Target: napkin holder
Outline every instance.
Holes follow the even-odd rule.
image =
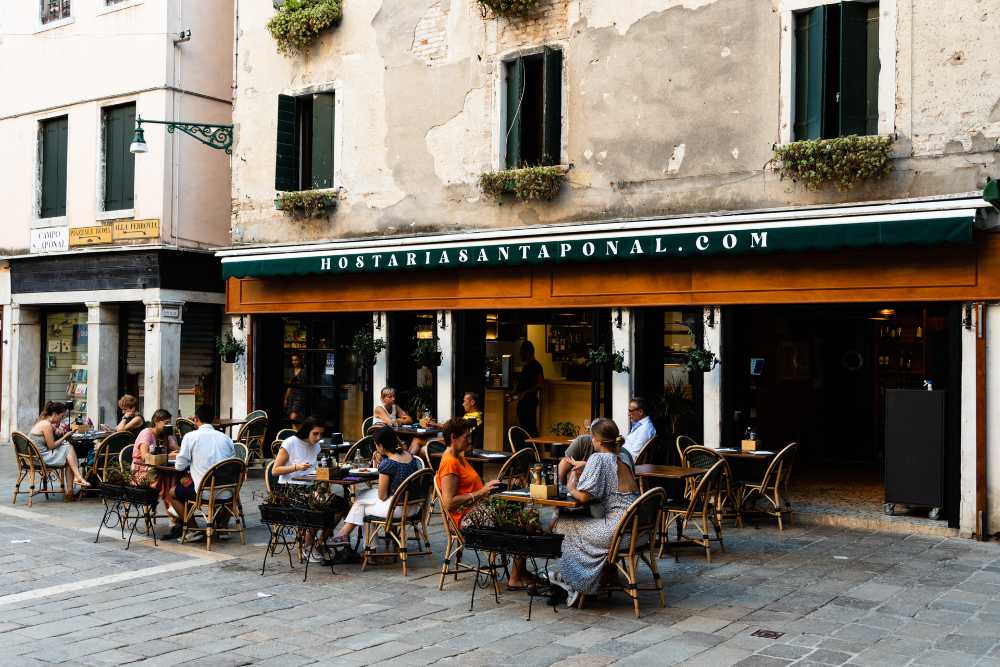
[[[553,484],[536,484],[532,483],[529,487],[529,491],[530,497],[534,499],[543,500],[556,497],[558,494],[558,488]]]
[[[332,474],[333,468],[315,468],[315,477],[317,481],[329,481],[333,479]],[[337,468],[338,472],[341,469]]]
[[[85,424],[74,424],[71,428],[74,433],[86,433],[89,427]]]
[[[168,460],[168,454],[165,453],[161,454],[150,454],[148,453],[144,455],[144,464],[149,465],[158,466],[166,464]]]
[[[749,440],[745,439],[741,441],[741,451],[756,451],[759,445],[759,441],[755,440]]]

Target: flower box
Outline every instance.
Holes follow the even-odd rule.
[[[289,505],[266,504],[260,504],[259,509],[262,523],[271,525],[288,526],[295,526],[297,523],[297,510]]]
[[[466,548],[470,549],[539,558],[557,558],[561,556],[561,546],[564,536],[557,533],[527,534],[480,528],[463,528],[462,532]]]
[[[133,487],[127,486],[123,488],[124,492],[124,499],[132,504],[137,505],[155,506],[159,500],[159,493],[158,489],[151,487]]]

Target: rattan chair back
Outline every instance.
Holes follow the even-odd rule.
[[[272,460],[265,465],[264,478],[265,488],[268,494],[273,493],[279,482],[278,476],[274,474],[273,469],[274,465],[274,461]]]
[[[642,445],[639,452],[634,461],[635,465],[649,464],[653,462],[653,458],[655,455],[659,446],[659,436],[654,435]]]
[[[685,520],[691,520],[695,513],[706,512],[719,496],[719,486],[726,462],[722,460],[717,462],[700,478],[691,495],[685,515]]]
[[[637,549],[646,547],[651,548],[656,541],[656,533],[661,522],[662,507],[666,499],[666,493],[663,488],[656,487],[645,492],[630,505],[619,521],[612,538],[607,558],[612,565],[621,553],[636,553]]]
[[[794,442],[788,445],[778,452],[765,471],[760,487],[764,493],[776,490],[780,495],[785,496],[797,455],[798,444]]]
[[[185,435],[196,430],[197,428],[193,421],[189,419],[180,417],[175,420],[174,427],[178,443],[182,440]]]
[[[538,452],[536,444],[532,440],[532,436],[524,429],[518,426],[513,426],[508,429],[507,440],[512,454],[527,448],[534,450],[537,458]]]
[[[447,447],[442,439],[434,439],[427,442],[424,450],[431,468],[435,473],[440,462],[440,457],[446,451]],[[436,453],[438,456],[431,456]]]
[[[351,462],[357,452],[360,452],[362,457],[366,461],[370,461],[375,451],[375,444],[373,436],[366,436],[355,443],[350,447],[345,455],[344,461]]]
[[[687,465],[684,455],[685,449],[692,446],[697,446],[700,444],[689,436],[681,435],[676,438],[675,444],[679,459],[679,465],[683,466]]]
[[[25,469],[33,467],[45,466],[36,444],[30,438],[23,434],[15,431],[11,435],[15,453],[16,460],[20,468]]]
[[[360,433],[361,433],[362,437],[369,435],[368,431],[374,426],[375,416],[370,416],[362,421]]]
[[[113,467],[118,467],[122,450],[133,443],[134,438],[132,433],[125,431],[110,434],[97,444],[94,454],[94,461],[91,470],[101,482],[105,481],[108,470]]]
[[[32,508],[34,495],[41,494],[47,496],[57,492],[53,489],[48,488],[53,476],[58,477],[61,492],[65,491],[63,479],[60,473],[67,466],[48,466],[42,457],[38,447],[28,436],[16,431],[11,434],[18,471],[11,503],[15,504],[18,495],[28,495],[28,506]],[[20,491],[20,484],[27,479],[29,483],[29,491]],[[36,490],[36,475],[41,485],[40,490]]]
[[[249,457],[249,450],[246,444],[239,442],[235,442],[234,445],[235,457],[240,459],[244,461],[244,463],[248,463]]]
[[[123,470],[131,466],[133,455],[136,446],[134,443],[126,446],[119,452],[118,462],[119,466]]]
[[[394,520],[394,516],[397,509],[401,512],[400,521],[411,519],[421,513],[421,509],[427,507],[433,486],[434,473],[430,469],[422,468],[413,473],[404,480],[390,498],[386,518],[390,522]]]
[[[263,453],[264,441],[268,427],[268,420],[266,416],[259,416],[251,419],[242,425],[235,441],[244,443],[251,454],[263,458]]]
[[[527,486],[530,478],[530,468],[539,461],[533,449],[526,448],[516,452],[504,462],[496,479],[505,484],[508,490]]]
[[[464,538],[458,525],[456,525],[454,520],[450,513],[442,510],[441,513],[446,536],[457,540],[460,545],[460,548],[464,548]],[[433,487],[438,497],[441,498],[441,489],[439,481],[436,475],[433,478]]]
[[[255,410],[246,415],[245,420],[248,422],[252,420],[257,418],[262,417],[266,419],[268,418],[266,411],[262,410]]]

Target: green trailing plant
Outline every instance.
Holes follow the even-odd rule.
[[[553,435],[574,438],[579,434],[579,427],[572,422],[564,421],[562,422],[557,422],[550,427],[550,430]]]
[[[267,22],[266,27],[275,41],[279,52],[287,56],[297,54],[308,48],[322,32],[339,24],[343,15],[342,0],[285,0],[283,4]]]
[[[430,385],[419,386],[409,391],[402,392],[401,401],[406,407],[408,412],[415,419],[431,411],[433,400],[434,387]]]
[[[522,503],[509,501],[494,497],[490,497],[476,504],[463,519],[463,528],[494,530],[512,533],[531,535],[543,534],[539,512],[535,509]]]
[[[499,201],[506,195],[512,195],[521,202],[536,201],[550,201],[558,195],[566,175],[563,168],[556,166],[547,167],[531,167],[484,173],[480,175],[479,184],[484,194]]]
[[[384,339],[380,338],[375,338],[369,331],[359,331],[354,335],[352,343],[353,348],[356,353],[360,365],[367,368],[374,366],[377,357],[379,353],[386,349],[386,343]]]
[[[601,367],[609,365],[615,373],[630,373],[630,368],[625,363],[625,356],[624,351],[615,351],[610,354],[605,346],[591,346],[588,353],[588,365],[595,367]]]
[[[421,339],[417,341],[416,346],[410,356],[418,366],[424,366],[431,368],[440,366],[442,362],[442,354],[439,343],[437,339]]]
[[[537,7],[541,0],[477,0],[484,18],[491,16],[498,17],[511,18],[522,17],[531,14]]]
[[[301,213],[313,217],[321,217],[327,214],[329,210],[335,208],[337,203],[337,193],[328,191],[304,190],[306,191],[293,191],[279,193],[275,199],[275,209],[291,213]]]
[[[796,182],[801,182],[809,189],[814,190],[832,182],[841,191],[848,190],[860,181],[880,179],[890,174],[893,168],[892,153],[892,138],[882,136],[858,136],[852,135],[840,138],[799,141],[781,146],[775,146],[772,162],[782,179],[789,178]]]
[[[720,364],[720,360],[716,357],[715,353],[706,349],[696,347],[691,349],[688,353],[686,361],[686,365],[689,371],[696,372],[711,372],[716,366]]]
[[[244,354],[246,350],[244,342],[233,337],[230,333],[226,332],[223,337],[216,338],[216,347],[218,352],[224,359],[228,363],[234,363],[238,358]]]

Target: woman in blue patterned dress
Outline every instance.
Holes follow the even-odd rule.
[[[572,474],[567,481],[567,490],[578,501],[591,504],[591,515],[577,518],[562,515],[554,529],[565,535],[562,547],[561,571],[550,573],[550,580],[568,592],[567,607],[576,603],[580,593],[590,594],[596,591],[599,585],[611,540],[621,518],[630,505],[639,497],[639,491],[630,460],[618,454],[623,440],[614,421],[602,418],[595,421],[591,428],[594,453],[587,461],[579,480]]]

